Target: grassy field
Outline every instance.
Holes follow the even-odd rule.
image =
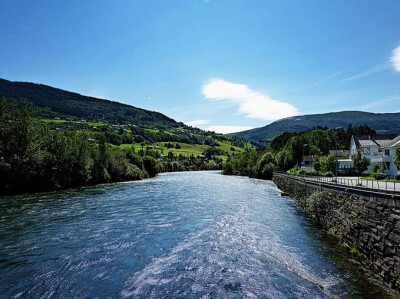
[[[174,146],[173,148],[168,148],[164,145],[169,141],[164,141],[155,143],[151,144],[154,150],[156,146],[160,146],[163,149],[157,150],[167,156],[169,151],[176,155],[180,154],[185,156],[189,156],[194,155],[195,157],[204,153],[206,149],[210,148],[210,146],[201,144],[190,144],[178,142],[171,142]],[[220,145],[215,147],[221,150],[230,154],[238,154],[245,151],[246,149],[232,145],[230,140],[219,141],[217,140],[215,141]],[[41,119],[42,122],[47,123],[59,124],[66,123],[70,124],[73,123],[77,123],[80,121],[70,121],[58,119]],[[141,144],[137,143],[133,145],[131,144],[122,144],[117,147],[124,149],[133,149],[137,152],[142,148]],[[91,127],[97,127],[105,126],[110,127],[112,125],[98,122],[82,122],[82,124],[85,124]],[[164,130],[146,128],[142,128],[151,133],[155,134],[159,132],[162,132],[169,135],[178,135],[174,133]],[[221,157],[225,162],[228,156],[222,155],[218,157]],[[245,147],[252,148],[254,147],[251,144],[247,143]],[[131,133],[131,129],[125,129],[126,133]],[[180,145],[179,149],[175,148],[176,143]],[[148,145],[144,145],[142,149],[146,149]],[[182,130],[185,128],[177,128]],[[216,136],[224,136],[219,134]],[[115,145],[111,145],[112,147],[116,147]]]
[[[182,154],[182,155],[187,156],[194,155],[194,156],[201,155],[207,148],[211,147],[207,145],[201,145],[197,144],[195,145],[183,143],[175,142],[170,142],[173,144],[179,144],[181,148],[180,149],[172,148],[166,148],[164,144],[169,142],[158,142],[152,144],[154,150],[156,146],[162,147],[162,150],[158,150],[165,155],[167,155],[169,151],[176,155]],[[227,141],[219,142],[220,146],[215,147],[219,148],[224,151],[231,153],[236,153],[244,152],[244,149],[239,147],[233,146]],[[118,147],[128,149],[132,149],[132,144],[122,144]],[[142,147],[140,144],[134,144],[135,151],[139,151]],[[225,156],[218,156],[225,161],[228,158]],[[235,148],[235,151],[231,151],[231,147]],[[147,145],[143,147],[145,150]]]

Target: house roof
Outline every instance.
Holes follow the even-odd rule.
[[[386,145],[385,144],[384,148],[400,148],[400,135],[399,135]]]
[[[353,135],[354,140],[357,148],[364,147],[380,146],[383,147],[388,146],[392,140],[397,136],[395,135],[377,135],[373,137],[372,137],[368,135]]]
[[[375,141],[382,147],[388,146],[397,136],[397,135],[392,134],[390,135],[376,135],[374,138]]]
[[[369,135],[353,135],[354,140],[357,148],[364,147],[377,146],[377,144],[373,141]]]

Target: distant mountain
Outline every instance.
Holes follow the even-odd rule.
[[[400,113],[372,113],[356,111],[345,111],[341,112],[335,112],[323,114],[307,115],[297,116],[281,119],[263,127],[230,134],[228,135],[244,137],[251,140],[261,141],[269,144],[276,136],[278,136],[284,132],[290,132],[305,131],[318,126],[334,128],[341,127],[345,129],[351,124],[354,126],[367,125],[378,132],[378,134],[400,134]]]
[[[112,101],[86,96],[41,84],[30,83],[26,82],[16,82],[0,79],[0,98],[4,97],[8,100],[18,100],[22,98],[30,100],[33,105],[41,109],[41,116],[46,118],[65,117],[76,119],[84,118],[89,121],[105,121],[122,124],[126,123],[142,126],[164,128],[179,127],[184,125],[160,113],[138,108],[128,105]]]

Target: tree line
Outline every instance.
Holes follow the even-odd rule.
[[[279,171],[301,172],[300,166],[304,155],[313,155],[315,162],[315,173],[331,176],[335,173],[336,164],[335,157],[329,154],[329,150],[335,149],[336,145],[338,150],[349,150],[351,135],[369,135],[373,136],[377,133],[366,125],[357,127],[350,126],[346,130],[340,129],[335,130],[324,127],[317,127],[311,130],[302,132],[286,132],[275,138],[272,142],[269,148],[252,152],[246,152],[229,159],[225,165],[223,170],[224,174],[232,175],[242,175],[256,178],[267,179],[271,179],[274,172]],[[360,174],[368,168],[369,160],[361,156],[361,152],[352,157],[354,164],[354,173]],[[399,160],[400,152],[398,155]]]
[[[108,145],[105,132],[94,132],[82,130],[61,131],[51,130],[50,126],[38,120],[35,116],[35,111],[31,103],[25,99],[15,102],[7,102],[3,97],[0,101],[0,195],[27,192],[45,191],[90,185],[101,183],[143,179],[156,176],[159,172],[172,171],[214,169],[220,168],[222,164],[208,164],[194,157],[175,156],[171,153],[162,160],[158,152],[146,150],[136,153],[133,147],[129,149],[122,149]]]

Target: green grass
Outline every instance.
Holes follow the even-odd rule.
[[[49,123],[55,123],[59,124],[64,123],[75,123],[79,122],[83,124],[86,124],[90,126],[103,126],[108,125],[104,123],[92,122],[80,122],[80,120],[74,121],[65,120],[61,119],[42,119],[39,121],[41,121],[48,124]]]
[[[40,121],[44,122],[45,123],[52,123],[50,122],[56,123],[60,123],[69,122],[65,120],[48,119],[41,119]]]
[[[227,141],[221,141],[223,142],[218,141],[218,144],[219,142],[220,146],[216,147],[226,152],[233,153],[238,153],[246,151],[242,148],[236,146],[232,146],[231,144],[231,142]],[[232,147],[236,150],[235,151],[231,151],[231,149]]]
[[[155,129],[143,128],[145,129],[143,130],[145,130],[152,133],[157,133],[161,130]]]
[[[168,152],[172,152],[173,154],[177,155],[181,154],[185,156],[189,156],[193,154],[195,157],[198,155],[202,154],[209,146],[205,145],[194,145],[183,143],[178,143],[181,147],[181,149],[171,148],[166,148],[164,144],[167,142],[157,142],[157,143],[150,144],[154,147],[153,148],[158,145],[158,146],[162,147],[162,150],[157,150],[161,152],[163,152],[165,156],[166,154],[167,156]],[[132,148],[132,144],[121,144],[119,147],[123,149],[130,149]],[[140,144],[134,144],[135,152],[139,151],[142,147]],[[147,144],[143,147],[144,151],[147,147]],[[177,144],[177,142],[172,142],[173,145]]]
[[[162,147],[163,147],[164,153],[165,154],[166,154],[171,151],[173,154],[177,155],[181,154],[185,156],[189,156],[193,154],[196,158],[196,156],[201,154],[210,146],[204,145],[195,145],[183,143],[175,143],[174,141],[173,145],[178,144],[181,146],[181,149],[171,148],[169,149],[164,147],[164,142],[159,142],[161,143],[156,143],[152,145],[154,146],[158,145]]]

